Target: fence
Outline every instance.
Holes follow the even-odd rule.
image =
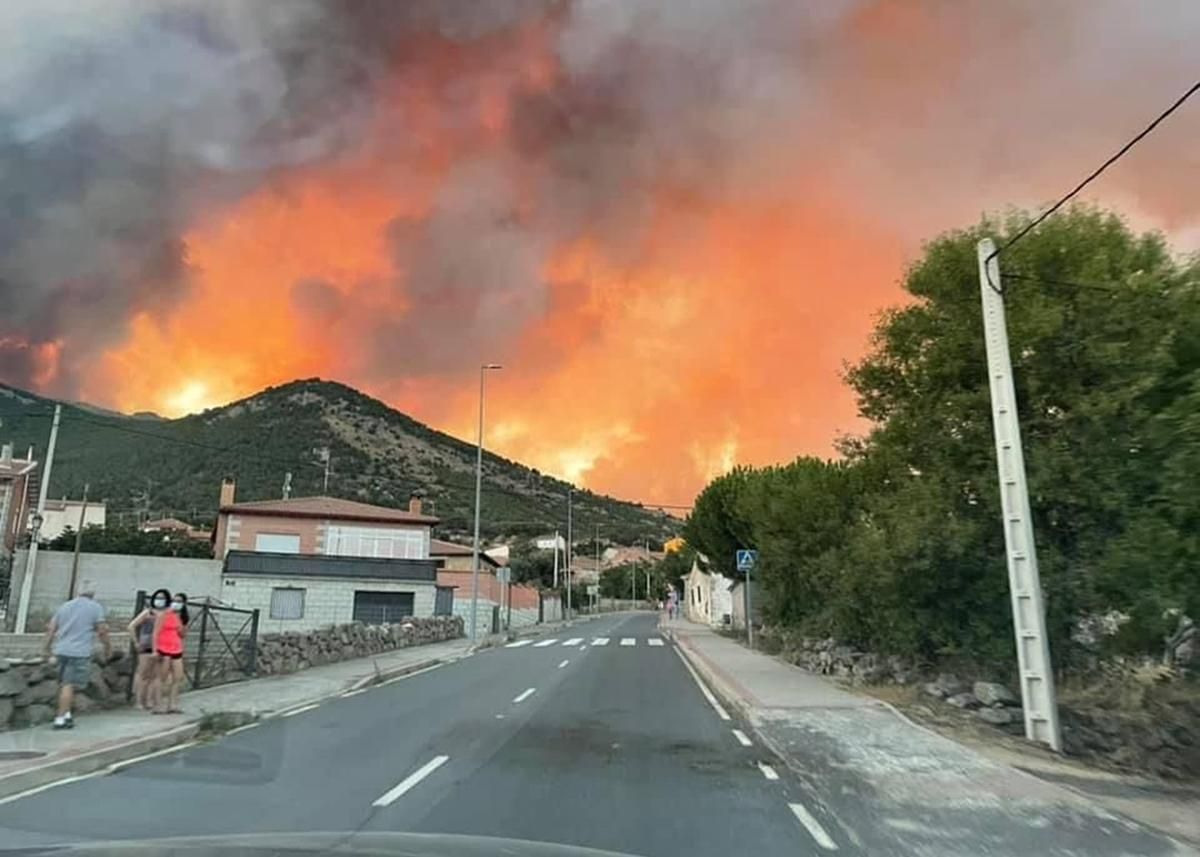
[[[190,686],[195,689],[253,677],[257,674],[257,644],[259,611],[240,609],[213,604],[207,600],[189,601],[187,605],[189,613],[188,633],[185,638],[185,654],[190,675]],[[139,615],[149,602],[149,593],[139,589],[135,602],[133,615]]]

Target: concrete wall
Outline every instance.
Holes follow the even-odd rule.
[[[94,585],[97,598],[107,609],[112,627],[130,620],[138,589],[150,591],[164,586],[173,592],[184,591],[190,598],[221,597],[221,563],[217,560],[81,553],[78,577],[79,585],[90,580]],[[29,630],[41,630],[52,613],[67,597],[73,553],[39,550],[29,611]],[[26,551],[16,551],[13,569],[13,584],[10,591],[7,622],[14,623],[26,565]]]
[[[563,606],[561,598],[557,593],[552,594],[544,594],[541,596],[542,604],[542,617],[544,622],[554,622],[563,620]]]
[[[226,574],[220,598],[225,603],[240,609],[260,609],[259,634],[310,630],[334,624],[347,624],[353,621],[354,594],[356,590],[391,592],[411,592],[414,596],[414,614],[418,617],[433,617],[435,586],[432,582],[392,581],[368,578],[280,577]],[[305,590],[303,616],[299,620],[270,619],[271,591],[276,587]]]

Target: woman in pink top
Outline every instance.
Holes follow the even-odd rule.
[[[188,622],[185,593],[177,593],[172,598],[170,609],[160,612],[156,621],[153,636],[155,653],[159,656],[161,667],[160,677],[162,684],[155,713],[181,713],[179,706],[179,692],[184,679],[183,644]]]

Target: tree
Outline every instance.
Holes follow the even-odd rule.
[[[752,525],[739,508],[739,500],[751,481],[752,471],[746,468],[736,468],[728,473],[713,480],[700,493],[684,526],[684,537],[690,546],[707,557],[713,569],[731,577],[740,576],[736,569],[736,550],[753,545]]]
[[[150,556],[170,556],[196,558],[212,558],[212,544],[207,540],[191,539],[178,533],[160,532],[146,532],[133,528],[112,527],[108,528],[95,525],[87,525],[82,532],[81,551],[90,553],[123,554]],[[55,551],[71,551],[75,550],[76,532],[68,526],[60,535],[46,543],[47,549]]]
[[[542,588],[551,588],[554,584],[554,551],[541,549],[527,542],[519,542],[510,549],[509,565],[514,583],[529,583]]]

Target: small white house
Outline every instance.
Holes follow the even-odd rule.
[[[684,605],[685,615],[689,620],[718,627],[731,627],[733,607],[730,586],[734,581],[720,573],[711,571],[706,557],[698,554],[690,571],[684,578]]]
[[[69,528],[74,531],[78,531],[82,520],[83,527],[93,526],[106,527],[106,506],[104,501],[93,501],[71,500],[65,498],[60,500],[47,499],[45,506],[42,523],[39,533],[39,538],[44,541],[52,540],[60,536]]]

